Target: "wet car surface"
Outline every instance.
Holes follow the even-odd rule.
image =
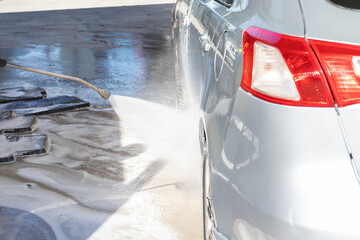
[[[0,26],[0,56],[12,63],[82,78],[99,87],[110,91],[112,95],[110,102],[102,99],[93,91],[77,83],[7,68],[0,69],[0,89],[18,86],[46,88],[49,96],[64,95],[73,95],[92,103],[91,108],[39,117],[36,133],[48,135],[51,141],[50,151],[46,155],[19,159],[14,163],[0,166],[0,208],[4,214],[0,215],[0,235],[2,239],[12,239],[29,220],[40,217],[42,221],[33,221],[46,232],[49,226],[57,239],[201,239],[201,204],[200,179],[198,171],[200,167],[197,140],[192,131],[192,121],[187,117],[176,112],[174,108],[176,91],[173,72],[173,47],[171,41],[171,4],[159,5],[122,7],[0,14],[0,21],[8,23]],[[49,240],[54,236],[45,234]],[[8,221],[15,218],[19,221]]]
[[[173,32],[176,62],[175,68],[179,89],[190,89],[189,94],[179,94],[179,102],[186,106],[186,98],[193,102],[198,115],[200,143],[203,157],[203,177],[204,239],[327,239],[360,239],[360,230],[357,225],[360,197],[360,136],[359,120],[360,114],[360,32],[355,31],[351,23],[360,21],[359,0],[260,0],[256,1],[240,0],[177,0],[173,14]]]

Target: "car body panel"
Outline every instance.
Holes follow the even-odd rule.
[[[345,8],[328,1],[317,1],[301,0],[304,14],[306,21],[306,34],[307,38],[315,39],[319,39],[327,41],[334,41],[357,45],[360,45],[360,31],[354,31],[352,23],[360,22],[360,11],[352,9]],[[357,171],[356,175],[359,179],[360,171],[360,130],[359,126],[360,116],[360,104],[359,104],[338,108],[345,138],[345,140],[348,145],[349,154],[353,157],[354,164]],[[322,9],[322,11],[318,11],[315,9]]]
[[[238,50],[241,45],[241,38],[237,41],[235,40],[238,33],[233,25],[224,18],[220,18],[216,31],[211,38],[211,48],[209,52],[209,63],[207,69],[207,76],[205,88],[203,92],[201,102],[202,116],[204,120],[208,137],[212,139],[209,145],[210,156],[212,156],[212,161],[218,160],[221,152],[224,137],[230,118],[230,113],[233,106],[237,83],[240,84],[240,76],[235,76],[239,73],[237,69],[242,66],[241,55]],[[217,3],[220,7],[215,11],[219,10],[217,17],[218,16],[226,11],[227,8]]]
[[[360,11],[352,9],[345,8],[335,4],[327,0],[320,0],[316,1],[310,0],[300,0],[303,11],[306,27],[306,36],[309,38],[321,39],[339,42],[351,43],[360,44],[360,31],[354,31],[356,24],[360,22]]]
[[[360,233],[356,218],[360,213],[360,189],[351,160],[351,151],[360,145],[360,131],[355,120],[360,118],[360,105],[341,108],[290,107],[267,102],[253,96],[240,88],[242,73],[242,35],[244,30],[254,26],[275,32],[295,36],[356,43],[356,37],[360,42],[360,32],[353,37],[336,36],[330,24],[324,23],[316,27],[316,14],[321,15],[320,19],[338,14],[342,17],[348,10],[352,16],[360,12],[340,8],[325,0],[314,1],[306,0],[236,0],[233,6],[228,8],[213,0],[190,0],[183,11],[188,13],[188,29],[174,28],[174,35],[176,54],[184,55],[175,62],[182,70],[183,85],[188,87],[194,105],[200,110],[198,116],[208,139],[208,148],[212,171],[211,176],[212,202],[217,224],[214,233],[218,238],[239,239],[360,239]],[[202,51],[198,39],[205,33],[210,37],[211,47],[208,52]],[[331,22],[339,32],[346,23],[332,18]],[[174,13],[179,14],[176,6],[185,2],[181,0],[176,3]],[[360,158],[360,146],[358,152],[354,152],[355,159]],[[344,34],[350,35],[349,28],[343,30]],[[323,12],[322,7],[326,8],[330,12]],[[328,30],[321,29],[324,24]]]
[[[222,154],[221,160],[213,168],[212,180],[213,203],[219,232],[230,234],[229,239],[241,239],[240,234],[246,232],[250,233],[256,230],[258,234],[262,234],[265,239],[340,239],[338,238],[322,238],[326,236],[342,236],[341,240],[359,238],[360,230],[357,226],[356,218],[360,212],[360,189],[352,168],[340,127],[335,109],[331,108],[308,108],[284,106],[266,102],[255,97],[239,88]],[[350,232],[353,236],[346,236]],[[232,204],[232,208],[227,207]]]
[[[360,169],[360,129],[359,125],[360,119],[360,104],[339,108],[339,114],[341,118],[341,123],[343,127],[343,132],[346,139],[346,143],[348,144],[348,150],[354,164],[354,169],[356,169],[356,176],[360,182]]]
[[[279,32],[289,32],[293,35],[300,36],[304,36],[304,28],[302,15],[299,4],[297,0],[265,1],[240,1],[236,3],[231,8],[227,8],[219,3],[214,1],[202,1],[212,10],[210,22],[214,25],[213,21],[220,16],[224,19],[220,21],[213,34],[211,29],[209,30],[212,47],[208,54],[208,60],[205,74],[203,75],[205,79],[194,77],[196,75],[192,73],[191,69],[197,70],[202,69],[201,66],[193,66],[187,71],[191,74],[188,79],[191,91],[195,92],[199,101],[194,100],[194,105],[201,107],[201,116],[204,120],[207,133],[212,140],[209,144],[209,150],[212,161],[218,161],[220,155],[233,106],[236,90],[240,85],[242,74],[242,34],[245,29],[256,24],[260,27]],[[199,56],[188,52],[192,59]],[[223,70],[218,72],[216,69],[223,65]],[[232,58],[229,49],[234,49]],[[202,18],[198,14],[196,18]]]
[[[187,52],[188,50],[188,54],[192,56],[187,59],[187,68],[186,68],[189,72],[189,78],[192,78],[189,82],[191,85],[191,89],[197,89],[193,96],[195,101],[199,103],[200,96],[200,92],[203,91],[207,66],[208,58],[208,52],[202,50],[200,39],[203,36],[208,36],[211,30],[216,27],[211,24],[212,16],[212,12],[207,5],[200,1],[194,1],[191,9],[191,13],[189,17],[189,42]]]

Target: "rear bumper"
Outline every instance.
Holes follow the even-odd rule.
[[[357,218],[360,214],[360,189],[350,161],[349,155],[339,123],[337,114],[334,108],[309,108],[284,106],[266,102],[250,95],[239,87],[221,158],[213,164],[213,173],[211,177],[213,193],[213,202],[219,231],[231,239],[327,239],[360,239],[360,234]]]

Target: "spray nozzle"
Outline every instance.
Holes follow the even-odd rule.
[[[0,67],[5,67],[7,65],[7,61],[5,59],[1,59],[0,57]]]

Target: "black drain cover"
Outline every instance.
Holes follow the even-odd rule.
[[[25,136],[17,135],[11,135],[7,136],[3,135],[0,135],[0,164],[10,163],[15,161],[17,157],[38,155],[47,153],[49,149],[49,140],[47,135],[23,135]]]
[[[51,240],[56,239],[55,235],[53,231],[49,225],[39,217],[29,212],[23,210],[11,208],[4,207],[0,207],[0,239],[3,240]]]
[[[38,100],[26,101],[20,101],[3,104],[0,105],[0,112],[5,111],[10,111],[17,115],[39,115],[55,113],[71,110],[82,108],[90,106],[88,102],[82,100],[76,97],[70,96],[56,96],[58,97],[46,98]]]
[[[44,88],[34,88],[26,89],[23,87],[16,87],[14,88],[8,88],[0,89],[0,103],[5,103],[17,101],[28,100],[32,100],[41,99],[45,98],[47,94]]]
[[[37,117],[33,116],[14,116],[3,118],[2,118],[0,113],[0,134],[2,133],[9,134],[28,133],[32,132],[35,128],[35,126],[37,122]]]

